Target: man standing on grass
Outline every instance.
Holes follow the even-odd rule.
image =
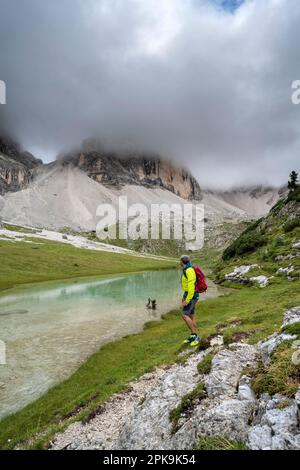
[[[199,293],[195,290],[197,278],[196,277],[196,272],[191,264],[189,256],[183,254],[180,259],[182,270],[182,276],[181,280],[182,286],[184,293],[182,300],[182,315],[183,319],[190,330],[192,334],[182,343],[186,344],[190,344],[192,346],[196,346],[200,343],[200,338],[197,333],[197,328],[195,320],[195,307],[197,302],[199,298]]]

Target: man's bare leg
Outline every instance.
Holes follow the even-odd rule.
[[[188,327],[191,331],[192,334],[196,334],[196,327],[194,319],[187,315],[182,315],[183,320],[184,320]]]
[[[195,314],[191,314],[193,315],[190,315],[190,319],[191,319],[194,325],[194,329],[196,333],[197,327],[197,326],[195,318]]]

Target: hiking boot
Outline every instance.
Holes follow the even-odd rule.
[[[201,338],[197,335],[197,336],[193,338],[192,342],[190,342],[190,345],[193,347],[197,346],[200,342]]]
[[[190,335],[187,339],[184,340],[182,344],[189,344],[193,342],[197,336],[196,334],[194,334]]]

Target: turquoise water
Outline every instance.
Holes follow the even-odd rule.
[[[38,397],[52,386],[68,377],[85,360],[102,345],[126,335],[140,331],[147,321],[159,319],[161,315],[173,308],[178,307],[181,293],[179,272],[175,270],[168,270],[127,275],[103,279],[50,283],[17,291],[0,297],[0,340],[4,341],[6,348],[6,365],[0,365],[0,417],[19,409]],[[148,297],[157,299],[157,311],[147,310],[146,305]],[[211,288],[209,296],[216,296],[216,288]]]

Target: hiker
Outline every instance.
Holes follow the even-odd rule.
[[[197,333],[197,328],[195,318],[195,307],[199,297],[199,292],[205,292],[207,288],[206,280],[204,274],[198,266],[193,267],[190,261],[190,257],[187,255],[182,255],[180,259],[182,270],[181,282],[184,293],[182,300],[182,315],[183,319],[190,330],[192,334],[182,343],[197,346],[199,343],[201,338]]]

